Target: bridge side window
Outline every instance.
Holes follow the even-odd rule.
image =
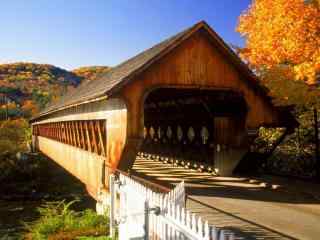
[[[106,156],[106,120],[83,120],[79,121],[67,121],[50,123],[38,124],[33,126],[33,135],[47,138],[75,147],[94,153],[99,155]]]

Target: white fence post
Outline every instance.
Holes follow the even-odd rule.
[[[144,240],[148,240],[149,238],[149,204],[147,199],[144,204],[144,227],[145,231]]]
[[[124,220],[121,225],[122,227],[119,231],[120,240],[127,240],[133,237],[146,240],[173,240],[177,239],[192,240],[221,240],[234,239],[233,233],[226,230],[222,230],[218,231],[215,227],[209,226],[208,222],[203,220],[199,217],[185,209],[185,191],[183,182],[177,185],[174,190],[166,194],[155,193],[150,189],[129,177],[120,174],[120,179],[126,183],[125,187],[121,187],[120,202],[124,205],[119,207],[125,211]],[[110,179],[110,184],[114,183],[114,179]],[[115,191],[112,187],[110,190]],[[111,201],[114,201],[113,196]],[[130,227],[130,232],[127,231]]]
[[[115,187],[115,177],[112,173],[112,175],[110,175],[109,183],[110,191],[110,220],[109,225],[110,233],[109,233],[111,238],[113,238],[115,235],[115,228],[114,230],[115,224],[115,194],[116,196]]]
[[[225,232],[226,231],[222,230],[221,229],[220,234],[219,240],[226,240],[226,237]]]

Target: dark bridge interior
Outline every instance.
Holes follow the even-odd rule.
[[[174,159],[183,164],[194,164],[200,167],[209,167],[214,165],[214,150],[216,144],[234,145],[238,143],[236,136],[244,127],[244,122],[247,110],[247,106],[243,97],[240,93],[228,90],[179,89],[171,88],[162,88],[152,91],[145,101],[144,110],[144,141],[141,149],[143,153],[158,158],[164,158],[169,161]]]

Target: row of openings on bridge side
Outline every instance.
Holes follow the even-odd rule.
[[[106,156],[106,120],[82,120],[80,121],[68,121],[49,123],[39,124],[33,126],[33,136],[40,136],[44,137],[64,143],[102,156]]]
[[[144,123],[145,127],[144,134],[145,138],[142,147],[142,153],[158,155],[163,158],[175,159],[184,162],[194,162],[198,164],[214,165],[215,151],[219,149],[218,144],[230,146],[238,145],[238,140],[244,128],[244,121],[246,117],[247,109],[247,105],[242,93],[229,90],[218,89],[178,88],[158,88],[149,93],[144,102]]]
[[[158,154],[167,157],[183,160],[201,163],[205,163],[211,165],[213,164],[213,152],[214,148],[213,139],[213,126],[208,124],[208,126],[204,125],[197,125],[193,126],[185,124],[186,125],[164,125],[160,126],[154,125],[144,126],[144,142],[142,147],[142,151],[147,153]]]
[[[183,144],[191,143],[193,142],[198,145],[202,144],[206,145],[208,143],[209,135],[210,135],[207,127],[206,126],[202,126],[199,133],[196,133],[194,127],[190,126],[188,127],[187,132],[186,134],[183,129],[179,124],[176,129],[176,131],[174,134],[172,127],[168,125],[166,129],[162,129],[160,126],[156,129],[152,126],[148,128],[144,127],[144,139],[148,141],[152,141],[157,142],[159,141],[163,143],[170,142],[176,142],[176,143],[180,142]],[[200,137],[200,140],[199,138],[195,137]],[[195,129],[198,130],[200,129]]]

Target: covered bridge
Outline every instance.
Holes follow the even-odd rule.
[[[262,87],[249,69],[212,29],[204,22],[200,22],[188,29],[160,43],[113,68],[107,73],[96,80],[80,86],[76,91],[65,96],[31,120],[33,131],[33,146],[51,158],[85,183],[94,198],[101,188],[108,188],[108,175],[117,169],[127,171],[133,166],[137,153],[156,154],[161,157],[183,159],[192,163],[210,166],[220,175],[229,175],[246,153],[257,129],[261,126],[267,126],[293,128],[289,111],[274,106],[267,94],[266,89]]]

